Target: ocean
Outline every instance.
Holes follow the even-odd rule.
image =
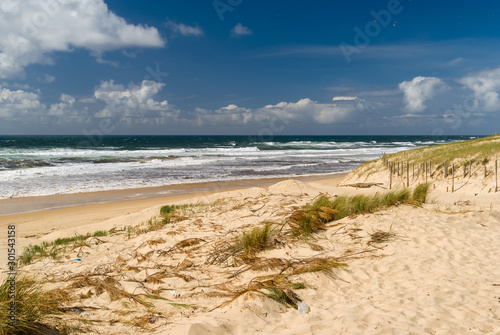
[[[368,161],[383,155],[425,146],[469,139],[471,136],[450,136],[444,137],[420,136],[277,136],[265,139],[251,136],[107,136],[99,138],[80,136],[0,136],[0,199],[16,197],[37,196],[138,188],[202,182],[326,175],[347,172]]]

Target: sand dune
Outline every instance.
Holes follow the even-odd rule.
[[[431,188],[428,202],[422,208],[402,205],[371,214],[349,217],[333,222],[309,239],[292,239],[282,235],[271,248],[258,253],[251,263],[234,253],[221,261],[227,246],[245,231],[272,220],[278,230],[291,214],[320,195],[375,193],[382,188],[359,189],[334,186],[341,180],[330,179],[307,182],[288,180],[269,186],[199,196],[179,203],[199,204],[185,210],[184,219],[151,230],[146,221],[159,213],[159,205],[92,224],[64,229],[64,222],[56,231],[29,242],[51,241],[61,237],[115,228],[114,235],[90,238],[76,248],[70,248],[57,259],[44,258],[22,268],[23,272],[35,274],[51,288],[66,287],[73,297],[68,307],[74,308],[62,317],[85,333],[126,334],[144,332],[155,334],[490,334],[500,333],[500,275],[498,242],[500,238],[500,203],[498,195],[486,193],[479,198],[474,193],[452,194]],[[296,296],[310,307],[308,314],[300,314],[298,310],[265,296],[270,279],[277,285],[289,285]],[[324,271],[300,271],[307,265],[310,269],[313,259],[332,260],[346,265]],[[375,240],[377,231],[385,238]]]

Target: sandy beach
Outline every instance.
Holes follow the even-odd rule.
[[[500,3],[491,1],[441,1],[437,7],[427,1],[317,1],[311,6],[302,1],[215,1],[0,0],[0,321],[0,335],[185,335],[500,335],[500,49]]]
[[[36,274],[50,288],[67,287],[73,298],[63,319],[68,320],[83,333],[124,334],[144,332],[156,334],[498,334],[500,330],[500,269],[498,265],[500,251],[495,247],[500,239],[500,197],[496,194],[471,188],[452,194],[440,184],[432,185],[426,203],[421,207],[400,205],[371,214],[350,216],[337,221],[308,239],[279,239],[273,247],[260,252],[250,264],[233,254],[218,262],[226,247],[243,232],[267,222],[275,222],[278,227],[294,211],[323,194],[332,197],[339,195],[373,194],[387,191],[387,185],[369,188],[342,187],[338,185],[354,179],[350,176],[307,181],[285,180],[269,186],[86,206],[2,217],[2,224],[16,222],[19,232],[19,244],[29,245],[99,230],[114,230],[114,234],[90,239],[55,259],[43,258],[21,268],[21,272]],[[308,304],[308,313],[303,314],[264,295],[269,279],[277,285],[278,277],[289,282],[297,299]],[[159,215],[160,207],[167,204],[199,204],[185,211],[185,218],[157,229],[145,229],[147,220]],[[322,271],[301,271],[314,261],[336,260],[341,266]],[[96,284],[98,280],[115,288],[121,294],[115,294]],[[377,232],[386,238],[376,240]],[[143,298],[158,295],[160,299]]]

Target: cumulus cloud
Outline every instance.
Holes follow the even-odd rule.
[[[194,26],[189,26],[182,23],[178,24],[171,21],[170,21],[165,24],[169,27],[176,33],[180,34],[183,36],[201,36],[204,34],[203,31],[198,25]]]
[[[145,80],[139,85],[131,83],[128,87],[116,84],[111,80],[102,82],[94,91],[94,97],[76,100],[73,96],[66,94],[61,94],[59,102],[48,105],[41,103],[41,94],[22,90],[14,90],[0,86],[0,119],[5,120],[16,120],[21,118],[27,122],[39,122],[40,120],[57,124],[68,122],[90,122],[92,118],[113,118],[123,123],[154,124],[164,123],[168,119],[173,120],[177,119],[179,112],[165,100],[159,101],[154,98],[166,84]],[[91,113],[85,104],[93,104]],[[100,110],[98,103],[104,103],[104,108]]]
[[[229,105],[216,110],[211,110],[200,108],[195,109],[196,116],[194,120],[188,121],[197,126],[215,125],[219,126],[223,126],[246,125],[250,123],[254,116],[253,111],[233,104]]]
[[[126,89],[123,85],[115,84],[113,80],[102,82],[99,87],[95,89],[94,96],[96,99],[104,101],[106,105],[104,109],[94,115],[97,117],[140,118],[163,118],[176,116],[178,112],[169,106],[167,100],[158,101],[153,98],[166,84],[153,81],[144,80],[140,85],[131,84]]]
[[[111,12],[103,0],[25,0],[21,1],[7,0],[0,3],[0,29],[2,33],[0,37],[0,78],[7,78],[22,74],[25,67],[34,63],[48,64],[52,61],[50,57],[51,53],[59,51],[68,52],[76,48],[83,48],[89,50],[92,54],[97,56],[106,51],[134,47],[163,47],[165,42],[154,27],[128,24],[124,19]]]
[[[49,106],[42,103],[40,94],[23,90],[11,90],[3,87],[0,91],[0,118],[5,122],[10,121],[37,124],[50,122],[56,124],[62,124],[68,122],[84,122],[89,121],[87,108],[78,109],[75,105],[75,99],[71,96],[66,94],[62,94],[59,103],[55,103]]]
[[[74,109],[74,104],[76,100],[71,96],[66,94],[62,94],[60,98],[60,103],[52,104],[49,110],[48,115],[55,116],[65,116],[79,113]]]
[[[231,29],[231,37],[236,37],[248,35],[252,35],[252,32],[248,27],[244,26],[240,23],[239,23]]]
[[[312,121],[321,124],[332,124],[338,121],[342,121],[344,119],[357,109],[355,105],[351,103],[347,104],[324,104],[315,102],[307,98],[304,98],[295,103],[291,102],[288,103],[282,102],[276,105],[269,105],[260,110],[261,113],[265,115],[271,112],[282,117],[283,118],[292,121]]]
[[[209,125],[239,126],[244,125],[260,125],[278,120],[282,123],[302,123],[331,124],[343,121],[356,112],[363,109],[362,102],[357,103],[352,101],[345,103],[333,103],[329,104],[319,103],[306,98],[295,102],[283,102],[273,105],[267,105],[263,107],[255,109],[250,109],[237,106],[232,104],[214,111],[198,108],[194,111],[198,114],[195,122],[196,126]]]
[[[424,103],[433,97],[438,93],[444,90],[446,86],[441,79],[434,77],[428,77],[418,76],[409,81],[404,81],[399,84],[399,89],[403,92],[406,105],[405,109],[409,112],[423,112],[427,107]]]
[[[499,93],[500,89],[500,68],[489,70],[485,70],[472,74],[460,79],[459,82],[472,91],[474,100],[474,107],[482,109],[485,111],[498,111],[500,107]]]
[[[24,118],[24,117],[39,113],[45,110],[45,106],[40,101],[40,95],[36,93],[28,92],[21,90],[11,90],[7,88],[0,88],[0,117],[4,119],[13,119]]]

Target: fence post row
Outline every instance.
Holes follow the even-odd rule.
[[[398,162],[396,167],[396,163],[388,160],[384,157],[383,159],[385,164],[389,170],[389,188],[392,189],[392,177],[397,173],[398,176],[404,176],[405,166],[404,162]],[[428,177],[432,177],[432,161],[421,163],[422,164],[417,164],[417,172],[416,176],[418,181],[420,174],[420,166],[422,166],[422,173],[425,173],[425,181],[428,182]],[[495,193],[499,191],[498,182],[498,160],[495,160],[494,172],[495,174],[495,184],[494,191]],[[466,164],[464,166],[464,179],[468,175],[470,179],[472,176],[472,160],[469,160],[468,169]],[[406,163],[406,187],[409,187],[409,182],[410,164],[408,160]],[[452,165],[452,194],[454,191],[455,167],[453,162]],[[444,178],[448,178],[448,168],[447,161],[444,161]],[[415,163],[412,163],[412,179],[415,179]],[[484,167],[484,178],[487,178],[488,174],[486,164]],[[403,184],[404,187],[404,181]]]

